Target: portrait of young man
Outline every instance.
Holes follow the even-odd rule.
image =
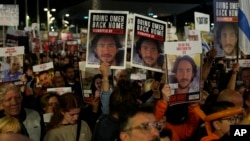
[[[106,62],[110,64],[112,66],[123,66],[124,62],[124,50],[122,50],[122,45],[120,41],[120,39],[118,35],[110,34],[96,34],[96,35],[91,42],[89,55],[88,59],[88,63],[91,64],[101,64],[102,62]]]
[[[216,40],[219,45],[220,49],[222,49],[225,57],[228,58],[235,57],[237,56],[238,44],[238,27],[237,23],[232,23],[225,22],[221,23],[216,23],[218,24],[216,29]]]
[[[195,88],[192,84],[191,86],[191,84],[196,76],[198,71],[197,66],[194,60],[190,56],[184,55],[186,56],[181,56],[177,58],[174,64],[173,68],[172,73],[174,73],[174,77],[177,84],[178,82],[178,87],[176,88],[174,93],[177,94],[183,94],[197,92],[199,91],[199,84],[196,84]]]
[[[160,54],[163,52],[161,48],[161,44],[159,41],[149,38],[144,37],[140,37],[135,44],[136,53],[138,54],[139,58],[137,57],[136,59],[136,56],[133,60],[134,63],[139,64],[141,63],[144,66],[153,68],[158,69],[162,69],[162,66],[164,62],[164,57]]]

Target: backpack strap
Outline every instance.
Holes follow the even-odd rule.
[[[77,128],[76,141],[79,141],[80,134],[81,126],[81,120],[78,120],[77,124]]]

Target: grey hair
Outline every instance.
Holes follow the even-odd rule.
[[[22,96],[19,88],[15,85],[11,83],[6,83],[8,84],[2,84],[4,85],[0,86],[0,103],[2,103],[4,95],[9,91],[12,90],[16,91],[19,95],[20,93],[20,96]]]

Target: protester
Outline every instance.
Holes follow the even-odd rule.
[[[60,97],[59,102],[60,104],[55,111],[48,126],[47,132],[44,138],[44,141],[53,141],[57,140],[64,141],[74,141],[77,137],[79,140],[90,141],[91,139],[91,131],[88,125],[85,121],[81,120],[79,120],[79,115],[81,110],[82,104],[78,98],[72,93],[68,93],[61,96]]]

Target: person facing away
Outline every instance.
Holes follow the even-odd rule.
[[[107,34],[97,34],[93,39],[91,42],[91,48],[93,48],[93,56],[90,57],[89,60],[90,63],[99,63],[106,62],[110,64],[112,66],[122,66],[124,62],[124,61],[121,56],[122,55],[118,55],[119,51],[122,47],[122,45],[118,36],[119,35]]]
[[[142,59],[145,66],[154,68],[159,69],[161,69],[162,68],[163,60],[162,61],[160,55],[162,52],[161,46],[159,42],[159,41],[153,39],[142,37],[140,37],[136,43],[136,49],[137,53],[141,59]]]
[[[177,81],[178,85],[178,87],[175,91],[176,94],[180,94],[194,92],[198,91],[196,90],[195,89],[190,87],[190,84],[193,80],[196,75],[197,71],[197,67],[193,59],[189,56],[181,56],[183,57],[178,57],[175,62],[172,72],[175,73],[175,77]]]
[[[6,116],[0,119],[0,134],[7,133],[20,133],[21,129],[21,126],[17,118],[9,116]]]
[[[113,141],[119,139],[119,120],[120,114],[125,110],[121,107],[127,103],[137,103],[136,94],[133,87],[132,86],[129,81],[125,80],[120,80],[114,88],[114,89],[110,96],[109,105],[109,114],[101,115],[98,119],[96,123],[92,138],[92,141]]]

